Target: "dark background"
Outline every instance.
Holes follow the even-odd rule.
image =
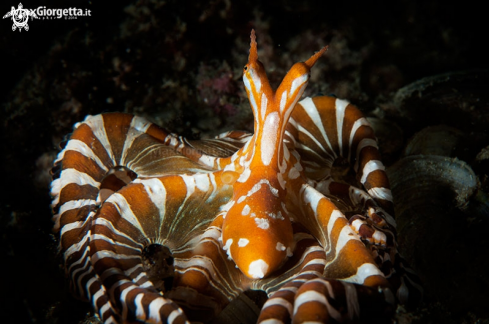
[[[398,1],[382,2],[360,1],[272,1],[266,2],[218,0],[208,2],[198,1],[123,1],[104,4],[87,1],[22,1],[25,8],[34,9],[41,5],[51,8],[78,8],[91,10],[92,15],[74,20],[29,20],[30,31],[11,31],[11,19],[0,20],[1,89],[0,100],[2,193],[0,197],[0,253],[3,277],[0,286],[0,323],[80,323],[91,320],[88,305],[74,300],[68,292],[52,229],[49,190],[49,170],[61,140],[85,115],[111,111],[124,111],[144,116],[177,133],[192,138],[212,136],[229,129],[251,129],[251,115],[240,79],[242,66],[247,62],[250,29],[257,31],[259,54],[273,82],[277,82],[294,62],[304,60],[324,45],[330,44],[329,52],[319,61],[307,94],[332,93],[352,101],[368,114],[380,107],[382,116],[390,116],[403,131],[403,143],[423,127],[444,118],[432,114],[425,118],[422,112],[407,120],[390,104],[394,95],[400,88],[425,77],[457,71],[470,71],[470,82],[447,83],[444,91],[465,85],[483,99],[482,109],[487,109],[487,19],[484,9],[468,1],[448,4],[443,1]],[[487,260],[487,218],[470,224],[458,218],[447,242],[461,242],[460,250],[456,245],[438,245],[425,253],[422,261],[412,257],[413,266],[427,283],[424,302],[418,310],[402,315],[398,321],[408,323],[488,323],[489,281],[485,261],[467,264],[465,259]],[[466,144],[476,153],[488,145],[487,134],[479,134]],[[402,246],[407,256],[424,249],[423,243],[406,243]],[[477,170],[482,189],[487,193],[487,163]],[[19,3],[2,2],[0,9],[2,16]],[[388,157],[393,164],[401,153],[398,148]],[[436,224],[425,233],[446,230]],[[464,120],[443,119],[454,126]],[[462,129],[470,136],[470,125]],[[444,101],[444,92],[438,95]]]

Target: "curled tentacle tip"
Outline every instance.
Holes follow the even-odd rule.
[[[325,53],[328,48],[328,45],[326,45],[307,60],[305,63],[309,68],[312,68],[318,59]]]

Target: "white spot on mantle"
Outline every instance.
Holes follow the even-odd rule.
[[[249,205],[245,205],[242,211],[242,215],[245,216],[249,214],[250,212],[250,207]]]
[[[264,218],[255,218],[255,221],[257,225],[257,227],[265,230],[269,228],[270,226],[268,219]]]
[[[246,246],[249,242],[249,240],[244,238],[240,238],[238,242],[238,246],[241,247],[242,247]]]
[[[286,249],[285,245],[283,243],[279,242],[277,242],[276,246],[276,250],[281,251],[285,251]]]
[[[250,276],[256,279],[262,278],[265,276],[265,272],[268,270],[269,266],[264,260],[260,259],[250,263],[248,273]]]

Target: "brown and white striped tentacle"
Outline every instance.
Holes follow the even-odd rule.
[[[98,275],[124,318],[134,316],[137,320],[144,321],[151,319],[157,323],[179,321],[185,318],[182,311],[171,301],[156,293],[143,270],[141,262],[142,248],[153,243],[165,245],[177,256],[194,250],[199,243],[200,236],[219,212],[221,207],[230,198],[231,190],[213,173],[200,173],[191,175],[170,175],[159,178],[137,179],[108,198],[96,216],[91,243],[91,261]],[[207,285],[207,277],[202,277],[199,285]],[[185,266],[192,266],[192,259]],[[114,228],[120,229],[117,233]]]
[[[327,198],[309,185],[305,184],[301,187],[299,200],[302,202],[302,216],[298,216],[300,222],[307,226],[308,228],[319,241],[325,251],[328,262],[325,269],[325,276],[328,278],[342,278],[346,281],[365,284],[369,286],[382,285],[388,286],[383,275],[377,267],[371,255],[364,246],[359,237],[350,227],[348,221],[341,211]],[[310,221],[304,221],[303,217],[309,220]]]
[[[324,275],[328,262],[324,249],[306,233],[295,233],[302,236],[296,248],[294,257],[290,259],[285,266],[287,269],[287,264],[297,262],[296,266],[300,272],[291,275],[288,270],[282,274],[290,277],[279,285],[275,285],[278,279],[263,280],[259,282],[263,290],[272,292],[270,297],[262,308],[258,322],[262,324],[267,323],[301,323],[310,321],[315,323],[344,322],[357,322],[368,321],[374,318],[378,322],[388,322],[394,310],[393,305],[393,297],[388,288],[383,288],[379,286],[367,287],[357,282],[352,283],[344,280],[328,279]],[[280,287],[277,291],[275,287]],[[300,259],[297,263],[298,256]]]
[[[324,308],[329,298],[334,298],[334,294],[342,294],[341,289],[350,291],[352,295],[348,295],[343,306],[349,309],[363,309],[368,306],[362,302],[363,298],[353,298],[355,291],[363,290],[362,286],[370,287],[374,291],[379,288],[382,292],[380,299],[383,307],[391,307],[394,303],[394,296],[390,290],[388,282],[377,266],[371,254],[365,247],[358,236],[351,228],[346,218],[331,201],[309,185],[304,184],[301,189],[299,198],[303,207],[299,221],[308,227],[319,240],[325,252],[327,261],[321,282],[324,287],[318,288],[317,284],[311,284],[311,286],[301,287],[301,293],[308,297],[295,298],[294,316],[299,319],[306,311],[301,311],[301,300],[305,303],[316,302]],[[339,279],[338,287],[339,291],[324,288],[336,281],[328,278]],[[307,289],[312,289],[316,292],[307,293]],[[351,283],[356,285],[350,287],[345,283]],[[331,313],[327,316],[333,316],[334,311],[330,309]],[[357,315],[357,311],[349,315]]]
[[[76,124],[74,132],[55,162],[55,169],[60,169],[59,177],[53,181],[52,189],[55,229],[60,231],[60,251],[64,254],[66,272],[71,278],[72,289],[81,298],[90,299],[104,322],[118,322],[120,316],[126,318],[127,305],[119,299],[129,300],[141,306],[141,299],[144,295],[146,301],[152,294],[157,301],[161,297],[148,280],[141,267],[141,252],[144,247],[152,242],[174,244],[173,249],[184,248],[195,235],[178,218],[180,214],[206,206],[217,211],[230,194],[221,195],[221,180],[215,181],[212,173],[182,176],[166,185],[156,179],[137,179],[125,192],[134,191],[128,198],[116,191],[134,179],[134,175],[209,172],[205,168],[183,156],[165,144],[168,134],[158,127],[141,118],[116,113],[87,117],[84,122]],[[141,198],[141,192],[146,194],[147,207],[152,206],[150,221],[154,225],[160,223],[160,227],[151,227],[152,232],[131,236],[126,232],[138,228],[139,218],[143,213],[140,208],[133,212],[128,201],[135,197]],[[183,318],[176,307],[170,301],[157,306],[158,302],[151,304],[147,303],[138,310],[148,318],[157,316],[157,308],[169,307],[174,310],[166,315],[170,318]],[[183,225],[189,233],[174,240],[168,233]],[[175,188],[179,185],[185,196],[171,204],[165,204],[167,200],[174,198]],[[211,221],[213,216],[208,221],[196,218],[192,230],[203,230],[205,224]],[[125,177],[113,177],[113,170],[121,166],[129,171]],[[120,287],[132,293],[114,298],[114,291],[118,292]],[[203,195],[200,204],[195,205],[193,195]],[[164,216],[176,214],[177,218],[168,221]],[[214,198],[220,201],[214,204],[210,203]],[[114,282],[114,278],[124,278],[119,281]],[[129,308],[129,313],[135,314],[133,309]],[[121,222],[128,225],[121,227]]]
[[[361,323],[365,322],[382,323],[390,323],[393,314],[395,310],[393,303],[394,299],[388,288],[369,287],[364,285],[333,279],[316,278],[307,281],[300,287],[296,293],[292,319],[292,323],[305,323],[312,322],[316,323],[347,322]],[[393,298],[385,298],[390,295]]]
[[[383,213],[383,209],[377,205],[377,204],[369,194],[363,190],[351,185],[345,183],[334,181],[330,175],[326,179],[316,182],[311,180],[310,184],[317,190],[331,199],[334,199],[335,203],[342,212],[352,212],[361,213],[350,217],[349,221],[353,229],[365,240],[372,244],[379,244],[385,247],[386,245],[393,246],[395,239],[395,220],[388,213]],[[363,217],[362,213],[368,215]],[[382,217],[378,215],[381,213]]]
[[[387,178],[380,156],[373,130],[357,108],[346,101],[330,97],[318,97],[301,100],[295,109],[289,124],[286,141],[298,150],[301,156],[301,162],[307,175],[312,178],[308,183],[323,194],[340,202],[345,211],[356,210],[365,210],[368,218],[358,215],[351,217],[349,223],[354,231],[371,244],[379,244],[381,248],[375,248],[385,257],[377,259],[377,264],[392,284],[401,303],[410,302],[418,298],[422,291],[419,280],[402,259],[397,250],[395,221],[393,217],[392,197]],[[334,161],[339,158],[344,158],[352,165],[359,183],[363,188],[334,181],[329,172]]]
[[[140,321],[153,321],[157,323],[183,321],[185,317],[179,307],[171,301],[161,296],[154,288],[143,269],[141,259],[143,248],[153,243],[160,243],[176,250],[193,248],[193,237],[204,229],[213,217],[194,217],[191,223],[182,221],[181,213],[191,212],[195,206],[188,206],[191,202],[200,200],[201,205],[209,202],[208,206],[213,206],[216,213],[220,206],[212,204],[212,196],[218,196],[217,185],[212,185],[213,173],[190,175],[173,175],[160,178],[138,179],[112,195],[105,201],[95,218],[90,245],[90,260],[115,306],[124,319],[133,317]],[[208,216],[203,212],[201,216]],[[97,302],[94,296],[93,303]]]
[[[203,166],[216,170],[221,170],[233,162],[231,156],[248,142],[253,135],[243,131],[230,131],[221,134],[212,139],[207,139],[195,141],[188,140],[184,137],[171,134],[165,139],[165,144],[177,151],[189,159]]]
[[[264,305],[260,314],[258,321],[260,323],[265,323],[277,321],[284,323],[290,323],[293,313],[295,294],[302,284],[308,280],[322,277],[326,261],[324,250],[312,236],[305,232],[301,231],[294,234],[294,238],[296,242],[296,247],[294,251],[294,256],[289,259],[282,269],[282,273],[276,277],[258,281],[252,287],[266,291],[270,297]]]
[[[175,278],[173,284],[174,288],[166,295],[179,304],[189,315],[189,320],[201,321],[205,322],[216,316],[233,300],[243,291],[249,281],[229,258],[223,248],[221,240],[222,230],[222,213],[220,213],[199,238],[199,241],[193,250],[180,253],[174,253]]]
[[[369,194],[389,215],[393,215],[392,196],[384,167],[381,161],[376,140],[372,128],[359,110],[347,101],[330,97],[317,97],[313,98],[306,98],[298,103],[291,117],[288,128],[289,134],[293,137],[296,147],[302,158],[302,162],[309,178],[319,181],[327,177],[334,161],[339,158],[347,160],[352,166],[357,175],[357,179]],[[358,197],[357,201],[361,201],[363,197]],[[387,221],[393,221],[392,217]]]
[[[51,192],[53,199],[52,205],[54,213],[55,230],[60,232],[60,249],[64,256],[66,273],[71,277],[71,288],[81,299],[91,299],[97,292],[102,291],[94,307],[107,319],[115,321],[118,316],[114,311],[113,306],[104,291],[100,279],[95,275],[94,270],[90,261],[89,248],[93,219],[101,201],[100,193],[103,179],[116,164],[114,153],[110,148],[111,144],[109,137],[105,131],[103,118],[99,116],[87,117],[84,123],[76,125],[74,133],[56,159],[54,170],[59,177],[53,181]],[[116,115],[125,119],[126,115]]]
[[[64,254],[67,270],[84,252],[89,240],[88,232],[92,226],[93,218],[99,206],[110,194],[104,192],[113,192],[125,185],[133,179],[130,174],[120,177],[114,177],[112,171],[118,167],[123,167],[139,174],[148,173],[190,171],[196,169],[196,164],[185,162],[181,155],[168,148],[159,141],[167,136],[163,130],[141,118],[125,114],[114,113],[87,117],[84,122],[76,124],[72,136],[58,156],[53,169],[57,178],[52,181],[51,194],[53,198],[52,206],[54,213],[55,231],[60,231],[60,251]],[[82,290],[77,292],[82,297],[87,297]],[[78,262],[74,267],[80,267]]]

